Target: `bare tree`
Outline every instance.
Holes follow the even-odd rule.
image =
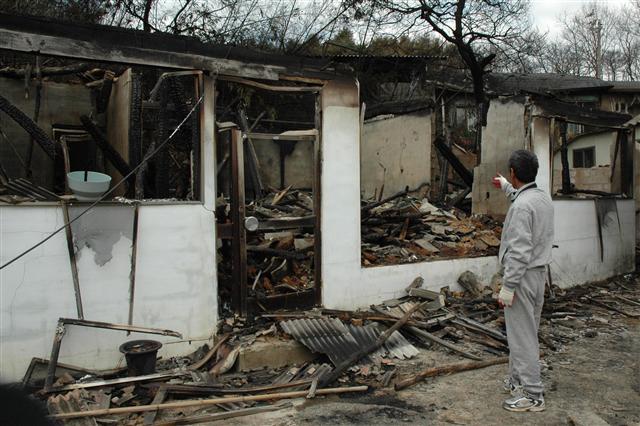
[[[619,9],[612,9],[599,2],[585,3],[578,12],[570,16],[563,16],[558,18],[562,31],[559,39],[549,42],[542,56],[541,67],[546,71],[585,76],[594,76],[609,80],[634,80],[640,78],[640,0],[634,0],[634,2]]]
[[[417,1],[399,0],[371,0],[369,1],[355,1],[356,7],[369,6],[377,11],[379,24],[393,28],[396,33],[413,35],[426,32],[433,32],[456,49],[472,78],[474,98],[477,106],[477,116],[476,147],[479,154],[482,126],[486,124],[486,118],[488,103],[484,85],[484,77],[499,52],[505,50],[505,46],[513,46],[522,41],[522,37],[526,30],[528,22],[528,1],[524,0],[421,0]]]

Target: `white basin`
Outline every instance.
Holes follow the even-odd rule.
[[[76,198],[81,201],[96,201],[110,188],[111,176],[101,173],[91,171],[87,172],[87,179],[85,182],[85,171],[74,171],[67,174],[68,187],[72,190]]]

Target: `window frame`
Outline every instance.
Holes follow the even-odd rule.
[[[595,167],[595,145],[590,147],[580,148],[576,148],[572,150],[572,168],[590,168]],[[585,154],[590,152],[591,156],[591,165],[587,165]],[[577,165],[577,159],[580,158],[582,165]]]

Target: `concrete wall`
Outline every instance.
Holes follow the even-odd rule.
[[[429,183],[431,178],[431,118],[429,112],[418,112],[414,113],[371,120],[364,123],[363,133],[360,150],[361,190],[364,197],[369,198],[379,193],[384,185],[384,194],[390,195],[403,190],[407,186],[413,189],[424,183]]]
[[[312,189],[313,175],[313,141],[298,141],[290,154],[285,157],[284,168],[285,168],[284,187],[291,185],[295,188],[308,189]],[[263,184],[276,188],[281,188],[280,165],[280,142],[268,140],[253,140],[254,145],[261,169],[261,176],[263,180]]]
[[[498,173],[508,177],[508,158],[514,150],[524,148],[525,131],[524,114],[524,103],[508,99],[492,99],[490,105],[487,118],[487,126],[483,128],[482,139],[481,164],[474,169],[474,181],[472,193],[473,209],[473,214],[487,214],[499,216],[506,214],[509,204],[501,190],[494,188],[490,181]]]
[[[183,333],[184,340],[161,336],[140,335],[70,326],[63,342],[60,361],[90,368],[111,368],[123,362],[117,348],[123,342],[138,338],[152,338],[165,343],[159,354],[164,357],[187,354],[211,338],[217,319],[217,292],[214,245],[214,215],[198,204],[183,205],[140,206],[136,259],[133,325],[175,330]],[[48,358],[58,317],[77,317],[71,269],[65,233],[61,232],[47,243],[1,271],[1,277],[0,376],[3,381],[19,381],[32,357]],[[97,207],[75,224],[73,231],[84,314],[86,319],[127,324],[128,316],[132,245],[133,207],[112,205]],[[47,235],[63,223],[62,207],[50,205],[0,206],[1,262],[5,262]],[[82,207],[72,208],[72,219]]]
[[[405,287],[417,276],[423,276],[427,288],[436,289],[445,286],[458,290],[457,278],[465,270],[474,271],[485,284],[498,269],[497,257],[464,258],[412,264],[362,268],[360,264],[360,212],[358,199],[360,171],[352,165],[358,164],[358,114],[357,85],[333,83],[325,88],[322,95],[323,120],[322,219],[322,244],[323,303],[327,308],[348,309],[365,308],[371,304],[402,295]],[[554,250],[552,269],[555,283],[564,286],[576,285],[631,271],[634,266],[634,201],[621,199],[617,204],[621,227],[608,225],[604,232],[605,261],[600,263],[594,201],[554,200],[556,243],[560,247]],[[524,106],[513,102],[498,102],[490,110],[487,143],[483,144],[483,158],[490,163],[480,170],[490,179],[496,171],[503,173],[510,150],[522,147],[524,138]],[[537,181],[540,188],[550,191],[552,162],[549,140],[549,120],[538,116],[531,123],[531,147],[539,158],[540,168]],[[492,197],[496,194],[504,198],[503,194],[492,191]],[[500,131],[499,124],[507,128]]]
[[[603,233],[604,261],[601,256],[595,205],[593,200],[554,200],[555,220],[555,244],[560,247],[554,249],[551,267],[553,283],[562,287],[572,286],[592,281],[602,280],[615,275],[631,272],[635,269],[635,200],[617,200],[617,208],[620,227],[613,213],[609,214]]]
[[[322,149],[323,153],[322,174],[322,285],[323,305],[329,308],[344,309],[364,308],[373,303],[401,295],[404,289],[416,276],[424,276],[426,288],[437,288],[448,285],[453,289],[458,289],[456,282],[458,275],[469,268],[487,282],[498,267],[496,257],[450,260],[369,268],[362,268],[360,258],[360,202],[359,137],[359,116],[358,87],[356,83],[342,83],[334,82],[324,87],[322,94],[323,125],[322,130]]]
[[[602,191],[607,192],[612,192],[611,173],[611,166],[604,166],[606,167],[582,168],[570,168],[570,178],[571,182],[576,188]],[[553,184],[554,194],[558,193],[562,186],[562,169],[554,169],[553,178]]]
[[[133,333],[128,337],[125,332],[73,326],[67,327],[59,360],[91,369],[111,368],[124,362],[117,346],[128,340],[150,338],[164,342],[159,356],[168,357],[188,354],[212,338],[218,317],[216,262],[215,246],[216,234],[214,213],[215,197],[214,102],[215,84],[213,78],[205,77],[205,96],[201,110],[202,126],[202,203],[143,204],[139,206],[135,258],[135,281],[132,321],[134,325],[174,330],[182,333],[185,339]],[[66,236],[64,230],[30,253],[0,271],[0,381],[15,381],[21,379],[32,357],[49,358],[54,333],[59,316],[77,318],[74,288]],[[97,206],[73,224],[72,229],[85,319],[122,323],[128,322],[132,257],[134,207],[122,204],[106,203]],[[0,204],[0,264],[4,263],[50,234],[64,223],[62,206],[55,203],[26,203],[19,205]],[[69,208],[71,218],[86,208],[87,204],[77,204]]]
[[[81,114],[89,114],[92,110],[90,92],[84,85],[59,83],[44,81],[41,94],[41,103],[38,124],[51,139],[52,135],[52,124],[81,125],[79,118]],[[0,78],[0,93],[19,109],[29,117],[33,118],[35,103],[35,84],[31,84],[29,91],[29,98],[25,99],[24,80],[18,79]],[[32,182],[51,189],[53,181],[53,162],[36,143],[33,152],[32,165],[33,175]],[[5,114],[0,111],[0,126],[20,155],[24,160],[30,141],[30,135]],[[11,178],[25,177],[23,165],[5,140],[0,145],[0,157]]]

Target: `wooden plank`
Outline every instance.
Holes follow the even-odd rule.
[[[314,141],[317,139],[318,135],[316,130],[311,130],[309,131],[295,131],[272,134],[273,133],[259,133],[253,132],[247,134],[252,139],[258,140],[289,141]]]
[[[199,400],[179,401],[160,404],[156,404],[93,410],[58,414],[50,416],[50,418],[59,419],[65,419],[96,416],[115,414],[138,413],[163,409],[177,409],[189,407],[202,407],[227,403],[276,400],[283,399],[305,397],[309,391],[293,391],[287,392],[259,395],[232,397],[227,397]],[[367,392],[368,386],[360,386],[320,389],[315,392],[319,395],[324,395],[357,392]]]
[[[313,194],[313,215],[315,219],[313,231],[313,278],[314,288],[316,295],[316,305],[322,306],[322,129],[322,98],[320,93],[316,95],[314,122],[316,137],[313,143],[313,184],[312,188]]]
[[[139,204],[136,204],[134,208],[134,213],[132,235],[131,267],[129,281],[129,300],[128,323],[131,327],[133,323],[134,306],[135,296],[135,279],[137,252],[138,227],[139,217]],[[131,334],[129,330],[128,335]]]
[[[483,368],[494,365],[503,364],[509,362],[509,356],[505,357],[501,357],[479,362],[470,362],[447,365],[439,367],[430,368],[423,371],[414,376],[398,382],[393,386],[396,391],[404,389],[417,383],[429,377],[434,377],[442,375],[449,374],[476,369]]]
[[[263,220],[259,220],[258,229],[263,231],[280,230],[292,229],[306,227],[312,227],[316,226],[316,220],[317,216],[305,216],[303,217],[285,217]]]
[[[112,62],[143,65],[177,69],[197,69],[213,71],[218,74],[272,80],[278,80],[279,73],[287,71],[285,67],[273,65],[263,65],[240,61],[188,53],[174,52],[129,46],[105,45],[95,42],[83,40],[76,40],[70,37],[52,36],[12,30],[2,28],[0,32],[0,48],[24,52],[32,52],[37,51],[39,54],[77,58],[107,62]]]
[[[129,160],[129,129],[131,109],[132,89],[132,70],[128,67],[117,79],[113,84],[106,112],[107,120],[107,139],[113,147],[128,164],[131,164]],[[123,177],[111,163],[107,162],[106,171],[112,178],[112,182],[119,182]],[[125,187],[120,185],[112,194],[115,196],[124,196],[125,192]]]
[[[418,328],[417,327],[409,326],[409,330],[417,336],[422,338],[439,344],[467,358],[475,360],[481,360],[481,358],[465,351],[459,347],[442,339],[441,339],[434,335]]]
[[[153,328],[136,326],[125,324],[110,323],[97,321],[93,321],[81,319],[64,318],[60,318],[58,323],[66,325],[75,325],[88,327],[127,331],[151,334],[170,336],[182,338],[182,334],[173,330],[165,329]]]
[[[231,212],[233,228],[232,231],[233,236],[232,247],[233,283],[232,293],[233,305],[237,313],[244,317],[247,313],[247,262],[246,239],[246,231],[244,227],[245,215],[245,195],[244,172],[244,140],[239,130],[233,130],[231,133],[231,142],[230,146],[231,152],[232,181],[231,202]]]
[[[167,386],[161,385],[158,389],[151,403],[154,404],[159,404],[163,403],[168,393]],[[143,418],[143,425],[150,425],[154,423],[157,414],[157,410],[153,411],[146,412]]]
[[[295,93],[304,92],[318,92],[322,90],[322,86],[284,86],[270,85],[251,80],[236,77],[228,76],[219,76],[218,78],[221,80],[232,82],[249,86],[265,90],[280,92],[291,92]]]
[[[206,423],[221,420],[251,415],[261,413],[279,410],[285,408],[291,407],[292,403],[284,403],[286,404],[271,405],[241,409],[226,412],[182,418],[154,423],[158,426],[172,426],[196,424]]]
[[[68,205],[67,203],[62,203],[64,221],[66,225],[65,227],[67,243],[72,274],[76,304],[77,315],[79,319],[84,319],[80,285],[76,257],[75,248],[74,248],[72,231],[70,223],[70,219]]]
[[[129,377],[107,380],[102,380],[93,382],[79,383],[53,388],[49,388],[47,392],[61,392],[75,389],[99,387],[135,383],[147,381],[162,380],[182,376],[190,374],[185,371],[170,371],[168,372],[156,373],[148,375]]]
[[[216,179],[216,169],[215,146],[216,142],[215,127],[215,78],[208,76],[199,76],[199,81],[202,81],[203,87],[203,100],[200,109],[201,142],[200,171],[201,189],[200,198],[206,210],[215,211]]]

